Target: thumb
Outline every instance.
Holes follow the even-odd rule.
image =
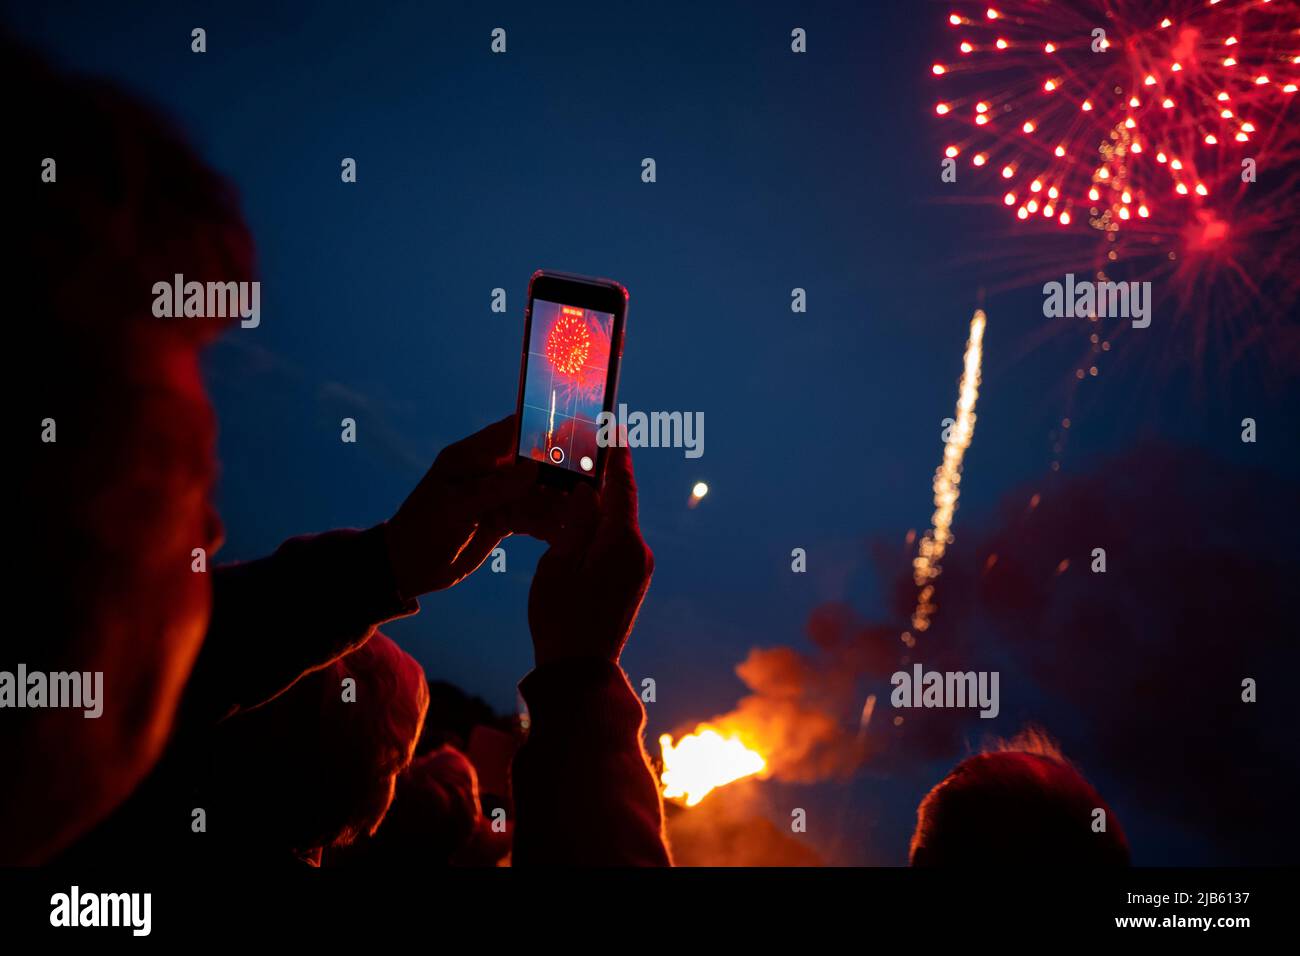
[[[481,524],[451,564],[450,571],[453,581],[458,581],[470,575],[480,567],[505,537],[505,533],[498,525]]]

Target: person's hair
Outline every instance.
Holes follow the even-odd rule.
[[[371,839],[358,842],[356,861],[365,866],[398,866],[415,860],[423,867],[459,862],[458,852],[472,841],[482,821],[476,772],[466,756],[449,745],[416,757],[411,764],[397,779],[395,796],[389,811]]]
[[[1061,754],[1059,748],[1043,732],[1032,729],[1009,741],[1001,741],[989,751],[965,759],[925,796],[917,809],[917,825],[911,841],[910,858],[913,866],[1127,866],[1130,860],[1128,844],[1118,818],[1087,780]],[[1097,810],[1104,811],[1105,830],[1093,829]]]
[[[215,801],[239,819],[239,840],[267,850],[308,854],[325,847],[347,845],[362,834],[373,834],[392,802],[395,776],[411,762],[428,706],[428,690],[422,667],[388,638],[376,632],[364,645],[323,669],[308,674],[275,699],[222,725],[214,735],[215,749],[207,785]],[[355,687],[345,691],[344,679],[355,679]]]

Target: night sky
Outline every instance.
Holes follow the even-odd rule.
[[[389,518],[440,448],[513,410],[528,276],[539,267],[616,278],[631,292],[619,400],[636,409],[705,413],[705,456],[695,461],[670,448],[636,453],[643,533],[657,556],[654,581],[622,663],[634,681],[655,677],[647,740],[730,709],[745,690],[733,670],[753,646],[809,646],[804,626],[817,606],[842,601],[865,620],[897,623],[894,576],[906,574],[903,534],[928,527],[942,418],[952,415],[968,322],[981,293],[989,319],[976,433],[966,463],[951,568],[956,579],[979,570],[976,541],[1004,534],[1002,505],[1157,443],[1250,476],[1242,496],[1268,498],[1268,481],[1282,477],[1281,529],[1248,532],[1294,570],[1297,379],[1260,349],[1243,357],[1222,346],[1193,358],[1158,298],[1153,326],[1078,389],[1072,382],[1087,336],[1064,319],[1046,336],[1038,286],[1004,290],[1006,215],[979,202],[976,182],[941,183],[929,65],[944,34],[942,7],[903,2],[650,5],[566,4],[562,14],[527,3],[314,5],[312,14],[265,3],[226,3],[195,14],[171,4],[60,4],[6,12],[4,21],[62,65],[111,78],[162,107],[238,190],[258,245],[262,326],[232,330],[207,358],[220,426],[219,506],[228,535],[221,559],[253,559],[293,535]],[[427,668],[509,713],[532,658],[524,609],[539,542],[507,539],[508,573],[481,572],[451,591],[425,596],[420,614],[384,629]],[[967,745],[1039,719],[1118,810],[1140,863],[1236,862],[1270,858],[1208,834],[1216,808],[1184,820],[1114,764],[1078,709],[1065,710],[1045,677],[1032,688],[1004,678],[1002,717],[965,723]],[[770,784],[762,797],[778,821],[791,805],[809,807],[809,841],[832,863],[903,863],[917,801],[963,751],[867,767],[846,783]],[[1052,431],[1068,411],[1073,425],[1055,478]],[[1140,699],[1119,693],[1104,705],[1146,722]],[[1242,444],[1239,421],[1248,415],[1260,422],[1260,441]],[[807,29],[808,54],[790,54],[790,29]],[[508,54],[492,56],[489,32],[508,30]],[[357,159],[358,183],[340,183],[341,158]],[[193,26],[206,28],[209,53],[190,53]],[[357,419],[358,443],[341,443],[339,420]],[[793,547],[807,549],[808,573],[790,573]],[[696,480],[712,489],[697,509],[685,505]],[[807,289],[808,312],[791,313],[791,288]],[[493,288],[507,290],[508,312],[490,311]],[[656,159],[657,183],[641,182],[642,158]],[[882,574],[880,544],[900,558]],[[1203,768],[1205,779],[1234,773],[1220,764]],[[1211,513],[1234,503],[1191,500]],[[1260,656],[1260,673],[1282,662]]]

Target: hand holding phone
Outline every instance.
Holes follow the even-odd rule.
[[[517,432],[515,416],[509,416],[440,451],[432,466],[384,529],[389,560],[400,596],[408,601],[428,592],[449,587],[473,573],[509,531],[507,513],[530,494],[537,481],[537,465],[512,456],[512,442]]]
[[[552,527],[540,533],[551,545],[539,560],[529,594],[528,616],[538,668],[558,659],[597,657],[617,663],[630,634],[653,574],[654,558],[639,529],[637,495],[630,450],[625,445],[610,449],[607,480],[599,492],[584,483],[568,493]]]

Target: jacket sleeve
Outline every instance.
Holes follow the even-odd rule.
[[[513,761],[512,777],[516,818],[512,859],[513,865],[671,866],[663,831],[662,799],[642,741],[646,713],[620,667],[598,657],[554,661],[530,673],[519,685],[530,715],[530,734]]]
[[[381,525],[364,531],[340,530],[289,539],[267,558],[219,567],[214,572],[212,613],[208,633],[187,687],[182,723],[211,723],[275,698],[306,673],[322,668],[363,644],[381,623],[418,612],[418,601],[401,599],[395,585]]]

